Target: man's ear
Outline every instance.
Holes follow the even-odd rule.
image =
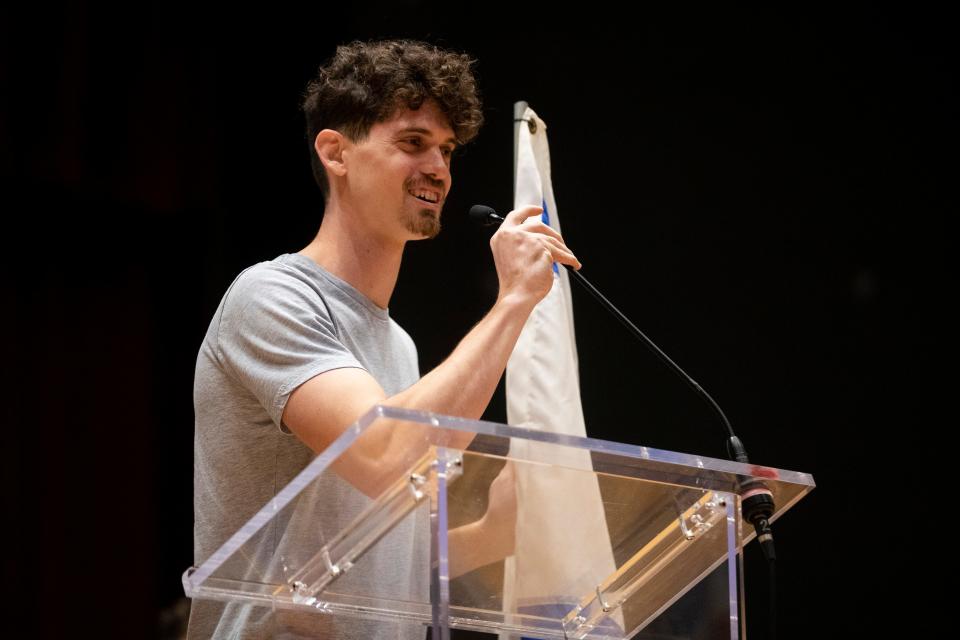
[[[317,134],[314,143],[314,148],[321,162],[327,170],[338,176],[343,176],[346,172],[346,168],[343,157],[343,152],[347,141],[341,133],[337,131],[329,129],[324,129]]]

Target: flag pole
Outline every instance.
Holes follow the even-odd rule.
[[[514,192],[511,195],[511,202],[515,196],[517,173],[517,162],[519,138],[519,128],[528,105],[525,101],[518,101],[514,103],[514,115],[513,119],[514,123],[513,132],[513,183],[512,188]]]

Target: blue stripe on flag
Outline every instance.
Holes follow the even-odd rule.
[[[542,218],[542,222],[548,226],[550,225],[550,218],[547,203],[542,199],[542,208],[543,210],[541,218]],[[559,270],[558,265],[555,261],[553,264],[553,270],[555,274],[559,275]]]

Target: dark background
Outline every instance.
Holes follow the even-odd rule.
[[[532,4],[451,6],[408,0],[349,9],[207,8],[173,3],[121,8],[90,3],[5,9],[0,24],[0,160],[4,238],[3,325],[5,582],[17,595],[9,617],[31,637],[69,637],[87,629],[104,638],[167,637],[183,602],[180,575],[192,562],[192,371],[202,336],[225,288],[242,267],[305,247],[319,226],[323,201],[311,177],[298,102],[304,86],[337,45],[355,38],[416,37],[476,56],[488,124],[454,167],[454,183],[439,239],[409,246],[390,312],[418,342],[423,372],[439,363],[496,298],[496,282],[485,233],[470,226],[464,213],[475,202],[511,209],[512,102],[526,99],[549,125],[555,191],[566,240],[584,264],[583,272],[718,399],[757,463],[813,473],[819,487],[776,524],[781,638],[863,635],[869,629],[914,628],[938,611],[912,569],[940,571],[939,540],[923,537],[929,517],[912,497],[927,491],[940,436],[950,426],[934,410],[947,351],[940,300],[947,300],[947,183],[954,177],[957,103],[950,22],[929,10],[853,5],[827,11],[680,8],[673,14],[627,11],[593,3],[563,17]],[[723,433],[702,403],[591,299],[574,287],[584,408],[591,436],[723,458]],[[750,635],[762,638],[767,596],[758,550],[747,551]],[[505,422],[502,394],[485,417]]]

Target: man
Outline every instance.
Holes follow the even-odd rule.
[[[581,266],[557,233],[539,221],[540,208],[528,207],[511,212],[491,241],[500,287],[496,303],[442,364],[420,378],[413,341],[389,316],[388,309],[406,242],[437,236],[443,204],[452,188],[451,161],[454,149],[474,138],[483,120],[469,57],[408,40],[344,45],[308,86],[303,104],[315,178],[325,197],[324,217],[315,239],[301,251],[250,267],[238,276],[222,299],[198,356],[195,385],[195,562],[202,562],[354,421],[376,403],[478,419],[488,404],[529,314],[553,283],[552,263]],[[408,430],[397,428],[373,431],[320,482],[326,499],[314,519],[333,530],[355,518],[378,490],[377,480],[406,465],[411,441]],[[283,620],[265,610],[195,600],[191,614],[189,638],[277,637],[303,624],[319,625],[312,632],[336,638],[423,637],[422,629],[385,627],[315,614],[310,622]],[[387,593],[423,593],[427,577],[413,527],[424,525],[411,522],[390,533],[352,572],[350,579]],[[463,527],[451,543],[476,551],[451,569],[456,575],[493,560],[509,541],[477,540],[483,529]],[[266,533],[250,567],[278,553],[275,542],[287,532]]]

